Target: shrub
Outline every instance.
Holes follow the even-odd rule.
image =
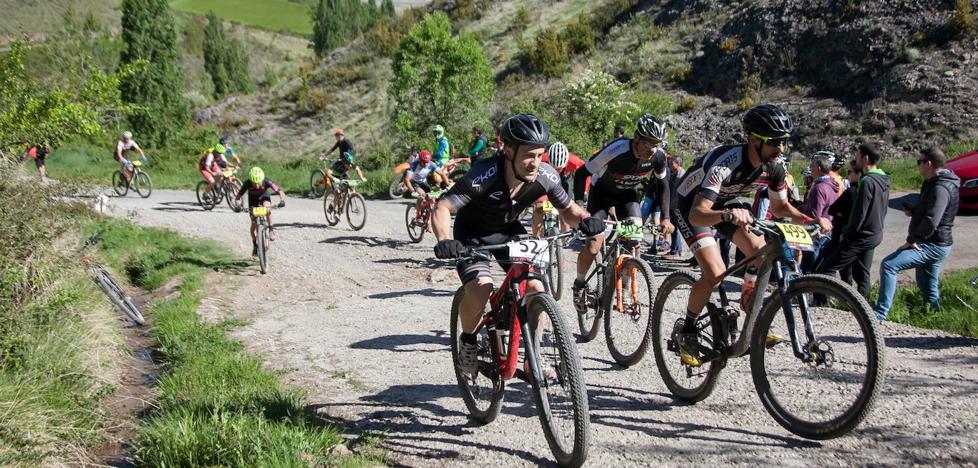
[[[341,85],[350,84],[363,79],[366,77],[366,71],[364,66],[360,65],[348,65],[344,66],[332,66],[327,68],[326,75],[329,83],[335,85]]]
[[[570,52],[577,54],[586,53],[592,50],[595,44],[596,36],[586,16],[582,14],[567,24],[561,35]]]
[[[524,45],[523,53],[526,67],[531,71],[551,78],[559,76],[569,68],[569,56],[567,47],[554,27],[548,27],[538,33],[532,45]]]
[[[697,108],[698,103],[697,99],[693,96],[683,96],[676,107],[676,112],[682,113],[693,110]]]
[[[401,35],[389,21],[380,21],[371,28],[367,33],[367,43],[372,51],[383,57],[390,57],[397,50],[400,41]]]
[[[746,111],[757,104],[757,100],[751,95],[746,95],[737,101],[738,108],[742,111]]]
[[[327,92],[321,88],[316,87],[310,89],[299,103],[299,108],[307,112],[317,113],[325,110],[336,101],[336,96]]]
[[[720,42],[719,46],[721,50],[728,54],[732,53],[739,47],[740,43],[739,38],[733,37],[727,37]]]
[[[948,31],[953,38],[961,37],[973,30],[975,27],[975,20],[971,0],[956,0],[954,13],[946,25]]]
[[[633,95],[630,101],[635,107],[632,112],[628,114],[628,120],[633,121],[643,114],[650,113],[659,117],[674,113],[676,108],[673,100],[669,95],[659,94],[652,92],[638,92]]]

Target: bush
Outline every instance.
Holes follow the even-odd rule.
[[[719,48],[727,54],[734,52],[739,46],[740,42],[739,38],[735,37],[727,37],[720,42]]]
[[[698,103],[697,99],[693,96],[683,96],[676,107],[676,112],[682,113],[693,110],[697,108]]]
[[[975,20],[971,0],[955,0],[955,11],[948,23],[947,27],[952,37],[962,37],[971,31],[975,29]]]
[[[661,118],[666,115],[674,113],[676,109],[675,104],[671,96],[652,92],[638,92],[633,95],[630,101],[635,107],[632,112],[628,115],[628,121],[634,121],[643,114],[650,113]]]
[[[554,27],[548,27],[538,33],[531,46],[524,44],[523,54],[526,67],[532,72],[542,74],[547,77],[553,78],[562,75],[569,67],[569,56],[567,47]]]
[[[328,82],[333,85],[347,85],[363,79],[366,77],[366,71],[365,66],[353,64],[354,65],[347,65],[331,66],[327,68],[326,75]]]
[[[372,51],[383,57],[390,57],[398,48],[401,36],[401,33],[396,30],[392,24],[387,21],[380,21],[369,30],[366,35],[366,41]]]
[[[561,35],[568,48],[571,53],[580,54],[589,52],[595,47],[596,34],[586,16],[582,14],[567,24]]]

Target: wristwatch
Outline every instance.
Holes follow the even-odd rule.
[[[734,218],[733,214],[731,209],[727,209],[723,210],[722,214],[721,212],[722,220],[725,222],[732,222]]]

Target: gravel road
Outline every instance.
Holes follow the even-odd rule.
[[[209,316],[232,316],[250,320],[233,333],[289,382],[308,390],[310,409],[348,425],[352,432],[375,431],[386,434],[385,447],[395,462],[412,466],[461,466],[476,462],[484,466],[527,466],[551,463],[552,459],[533,407],[528,384],[509,382],[501,416],[483,428],[469,422],[451,370],[448,325],[451,296],[458,285],[451,265],[431,259],[432,237],[411,245],[403,226],[404,201],[369,201],[367,226],[360,232],[349,231],[344,221],[336,228],[325,227],[320,201],[290,198],[286,207],[273,215],[280,235],[270,251],[270,272],[262,278],[255,268],[218,277],[200,311]],[[590,397],[592,439],[589,466],[759,464],[771,465],[978,464],[978,340],[884,322],[880,327],[886,339],[887,381],[874,411],[860,427],[846,437],[821,443],[797,438],[777,425],[759,403],[745,359],[731,361],[711,398],[692,407],[676,403],[658,377],[651,351],[641,363],[624,371],[611,361],[602,336],[579,347]],[[113,213],[146,225],[172,228],[190,236],[220,240],[242,256],[250,253],[247,216],[230,212],[225,206],[203,213],[191,192],[159,190],[146,200],[131,197],[111,199]],[[877,256],[881,258],[901,242],[907,221],[896,211],[889,216],[893,231]],[[951,267],[975,266],[977,249],[962,242],[956,245]],[[978,225],[976,218],[964,218],[955,233],[960,241]],[[566,296],[561,304],[568,320],[573,309]]]

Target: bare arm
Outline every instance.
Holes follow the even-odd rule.
[[[572,202],[567,208],[558,210],[558,212],[563,221],[569,225],[574,226],[578,226],[583,219],[589,217],[589,213],[575,203]]]
[[[436,206],[433,214],[432,223],[432,228],[437,240],[451,239],[450,227],[451,225],[451,216],[453,213],[452,205],[445,200],[441,200]]]

